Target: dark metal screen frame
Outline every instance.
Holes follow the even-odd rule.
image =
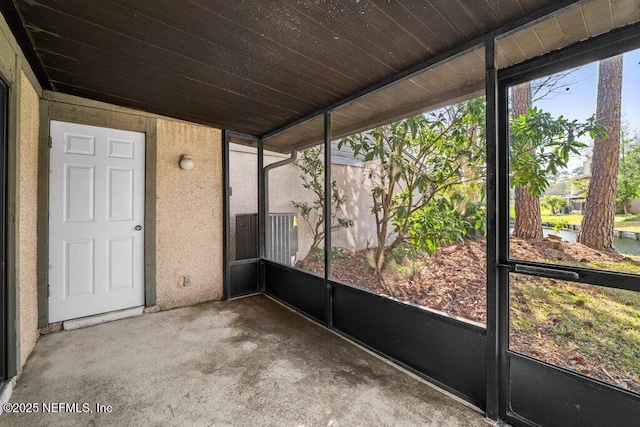
[[[636,275],[545,263],[510,259],[509,253],[509,206],[510,200],[508,176],[509,172],[509,146],[508,90],[510,86],[583,65],[611,56],[640,48],[640,24],[633,24],[530,60],[499,71],[497,77],[498,148],[497,153],[497,210],[498,214],[497,235],[497,309],[495,316],[498,340],[499,370],[499,417],[516,425],[535,425],[534,421],[514,411],[511,400],[513,387],[511,365],[512,359],[519,366],[521,361],[540,368],[539,374],[549,373],[548,381],[560,387],[564,381],[575,381],[605,398],[615,398],[635,397],[640,409],[640,397],[603,382],[509,350],[509,273],[515,273],[542,275],[586,284],[640,292],[640,277]],[[572,422],[585,425],[595,422],[592,414],[579,412],[571,414]],[[578,398],[589,400],[592,396],[588,392],[582,392]],[[634,414],[623,414],[630,420]]]
[[[224,273],[223,286],[223,298],[226,300],[236,297],[253,294],[261,291],[259,278],[260,276],[261,260],[260,256],[252,259],[232,260],[230,240],[231,232],[231,188],[230,175],[231,171],[230,156],[230,146],[232,138],[249,141],[258,145],[260,139],[254,136],[228,130],[223,130],[222,138],[223,178],[223,211],[224,215],[223,222],[223,269]],[[253,267],[251,264],[256,264],[258,275],[256,278],[257,287],[254,289],[244,283],[239,292],[234,292],[232,278],[237,275],[247,279]],[[261,173],[260,164],[260,155],[258,152],[257,172],[259,178]],[[256,202],[259,206],[261,200],[260,191],[258,191]],[[260,227],[256,236],[259,240],[260,232]]]
[[[485,47],[487,118],[487,171],[486,180],[487,202],[487,319],[485,343],[486,353],[486,400],[484,407],[488,418],[494,420],[503,419],[518,425],[531,425],[532,421],[515,414],[511,409],[509,399],[509,357],[516,357],[543,366],[551,372],[560,373],[564,378],[575,379],[618,393],[616,388],[576,374],[508,351],[508,326],[509,304],[508,274],[515,269],[515,264],[508,257],[508,215],[509,211],[507,125],[507,85],[526,80],[564,68],[569,64],[587,63],[623,51],[640,44],[640,24],[634,24],[502,70],[497,70],[496,38],[507,33],[494,34],[474,44],[470,43],[417,68],[398,75],[388,82],[375,86],[264,136],[258,142],[259,167],[260,255],[262,260],[260,274],[261,292],[269,294],[269,289],[265,289],[265,264],[270,269],[277,268],[288,274],[311,279],[317,281],[319,277],[295,268],[282,265],[264,259],[264,233],[265,213],[263,158],[264,140],[323,115],[324,119],[325,207],[325,263],[324,282],[326,289],[326,316],[313,316],[291,302],[274,295],[277,300],[391,361],[400,365],[473,403],[478,404],[446,384],[433,379],[419,370],[334,326],[334,287],[352,288],[366,295],[367,291],[332,280],[331,258],[331,206],[328,192],[331,182],[331,114],[333,110],[390,85],[402,81],[427,68],[477,48]],[[606,272],[574,267],[565,268],[579,275],[580,282],[624,289],[640,291],[640,278],[629,274]],[[468,326],[464,322],[431,312],[430,315],[463,328]],[[518,261],[519,266],[544,267],[548,265],[532,262]],[[564,2],[565,6],[584,2]],[[409,312],[416,308],[405,304]],[[389,299],[394,305],[403,303]]]
[[[8,279],[7,268],[8,227],[9,223],[8,218],[8,205],[7,201],[8,191],[8,156],[9,134],[9,95],[10,87],[0,76],[0,264],[0,308],[1,312],[0,321],[0,383],[8,379],[9,369],[9,349],[8,336],[9,314],[12,310],[9,309],[9,302],[7,296]]]

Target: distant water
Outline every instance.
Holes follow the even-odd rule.
[[[614,238],[614,246],[617,251],[622,254],[633,255],[640,255],[640,241],[632,239],[620,238]],[[563,230],[555,231],[549,228],[543,228],[543,234],[545,237],[549,235],[556,235],[569,242],[576,242],[577,238],[577,232]],[[512,232],[514,228],[510,228],[510,232]]]

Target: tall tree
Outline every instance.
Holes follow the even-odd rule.
[[[372,215],[375,219],[377,246],[373,253],[372,266],[378,271],[382,270],[386,253],[406,240],[429,249],[440,243],[463,237],[466,233],[465,224],[455,213],[455,197],[461,188],[485,177],[485,132],[484,128],[486,108],[483,97],[472,100],[428,113],[415,116],[344,138],[338,144],[339,149],[346,144],[357,157],[363,158],[366,164],[366,178],[372,185]]]
[[[566,169],[571,155],[579,154],[580,150],[587,145],[579,140],[587,134],[592,138],[603,133],[602,127],[596,124],[593,117],[584,122],[566,119],[562,116],[554,117],[550,114],[534,107],[529,109],[526,115],[521,115],[512,119],[510,125],[509,153],[510,159],[510,182],[512,187],[521,191],[520,196],[524,193],[525,199],[524,206],[534,208],[526,210],[516,204],[516,217],[520,216],[520,224],[527,226],[540,222],[540,203],[539,199],[549,185],[549,179],[557,175],[560,170]],[[524,221],[523,216],[529,221]],[[521,198],[518,202],[523,203]]]
[[[623,58],[621,54],[600,61],[598,83],[596,115],[597,123],[603,126],[607,132],[606,136],[597,136],[594,141],[591,178],[589,184],[578,242],[595,249],[606,251],[613,251],[613,237],[619,156],[621,119],[622,73]]]
[[[539,197],[533,194],[527,187],[520,185],[515,185],[515,220],[513,236],[526,239],[541,239],[543,235],[542,231],[542,227],[540,203]],[[513,117],[516,118],[527,115],[529,108],[531,108],[532,101],[531,82],[526,82],[513,87],[511,91]],[[534,147],[529,146],[523,149],[533,154]]]

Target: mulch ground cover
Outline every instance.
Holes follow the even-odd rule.
[[[440,248],[433,254],[414,259],[405,259],[401,264],[389,263],[381,273],[375,272],[369,251],[346,253],[333,259],[333,277],[337,280],[407,302],[443,312],[449,315],[473,321],[484,325],[486,321],[486,241],[482,239],[467,240]],[[545,361],[619,386],[628,390],[640,391],[638,375],[629,378],[629,372],[619,372],[600,361],[583,356],[574,348],[559,345],[548,328],[535,328],[525,332],[512,329],[510,339],[511,349]],[[514,259],[587,266],[591,263],[613,263],[630,259],[620,254],[596,251],[578,243],[571,243],[552,237],[536,240],[526,240],[511,238],[510,255]],[[324,263],[314,260],[306,260],[297,266],[315,273],[322,274]],[[513,286],[511,299],[522,298],[517,286]],[[535,285],[538,280],[551,280],[527,276],[528,283]],[[512,316],[531,314],[512,312]],[[520,301],[522,307],[527,301]],[[579,287],[584,285],[572,284]]]

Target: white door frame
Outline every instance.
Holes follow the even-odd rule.
[[[51,120],[55,120],[146,133],[145,171],[145,222],[144,226],[145,246],[144,256],[145,260],[145,307],[156,306],[156,168],[157,150],[156,117],[135,111],[126,112],[120,111],[107,111],[102,105],[92,101],[75,98],[68,100],[63,98],[42,99],[40,103],[40,153],[38,162],[38,258],[38,327],[43,328],[49,326],[48,299],[48,281],[49,261],[48,257],[49,213],[49,125]]]
[[[145,133],[59,121],[50,121],[50,131],[53,137],[50,152],[51,171],[49,233],[50,253],[49,302],[50,320],[56,322],[91,316],[144,305],[144,197]]]

